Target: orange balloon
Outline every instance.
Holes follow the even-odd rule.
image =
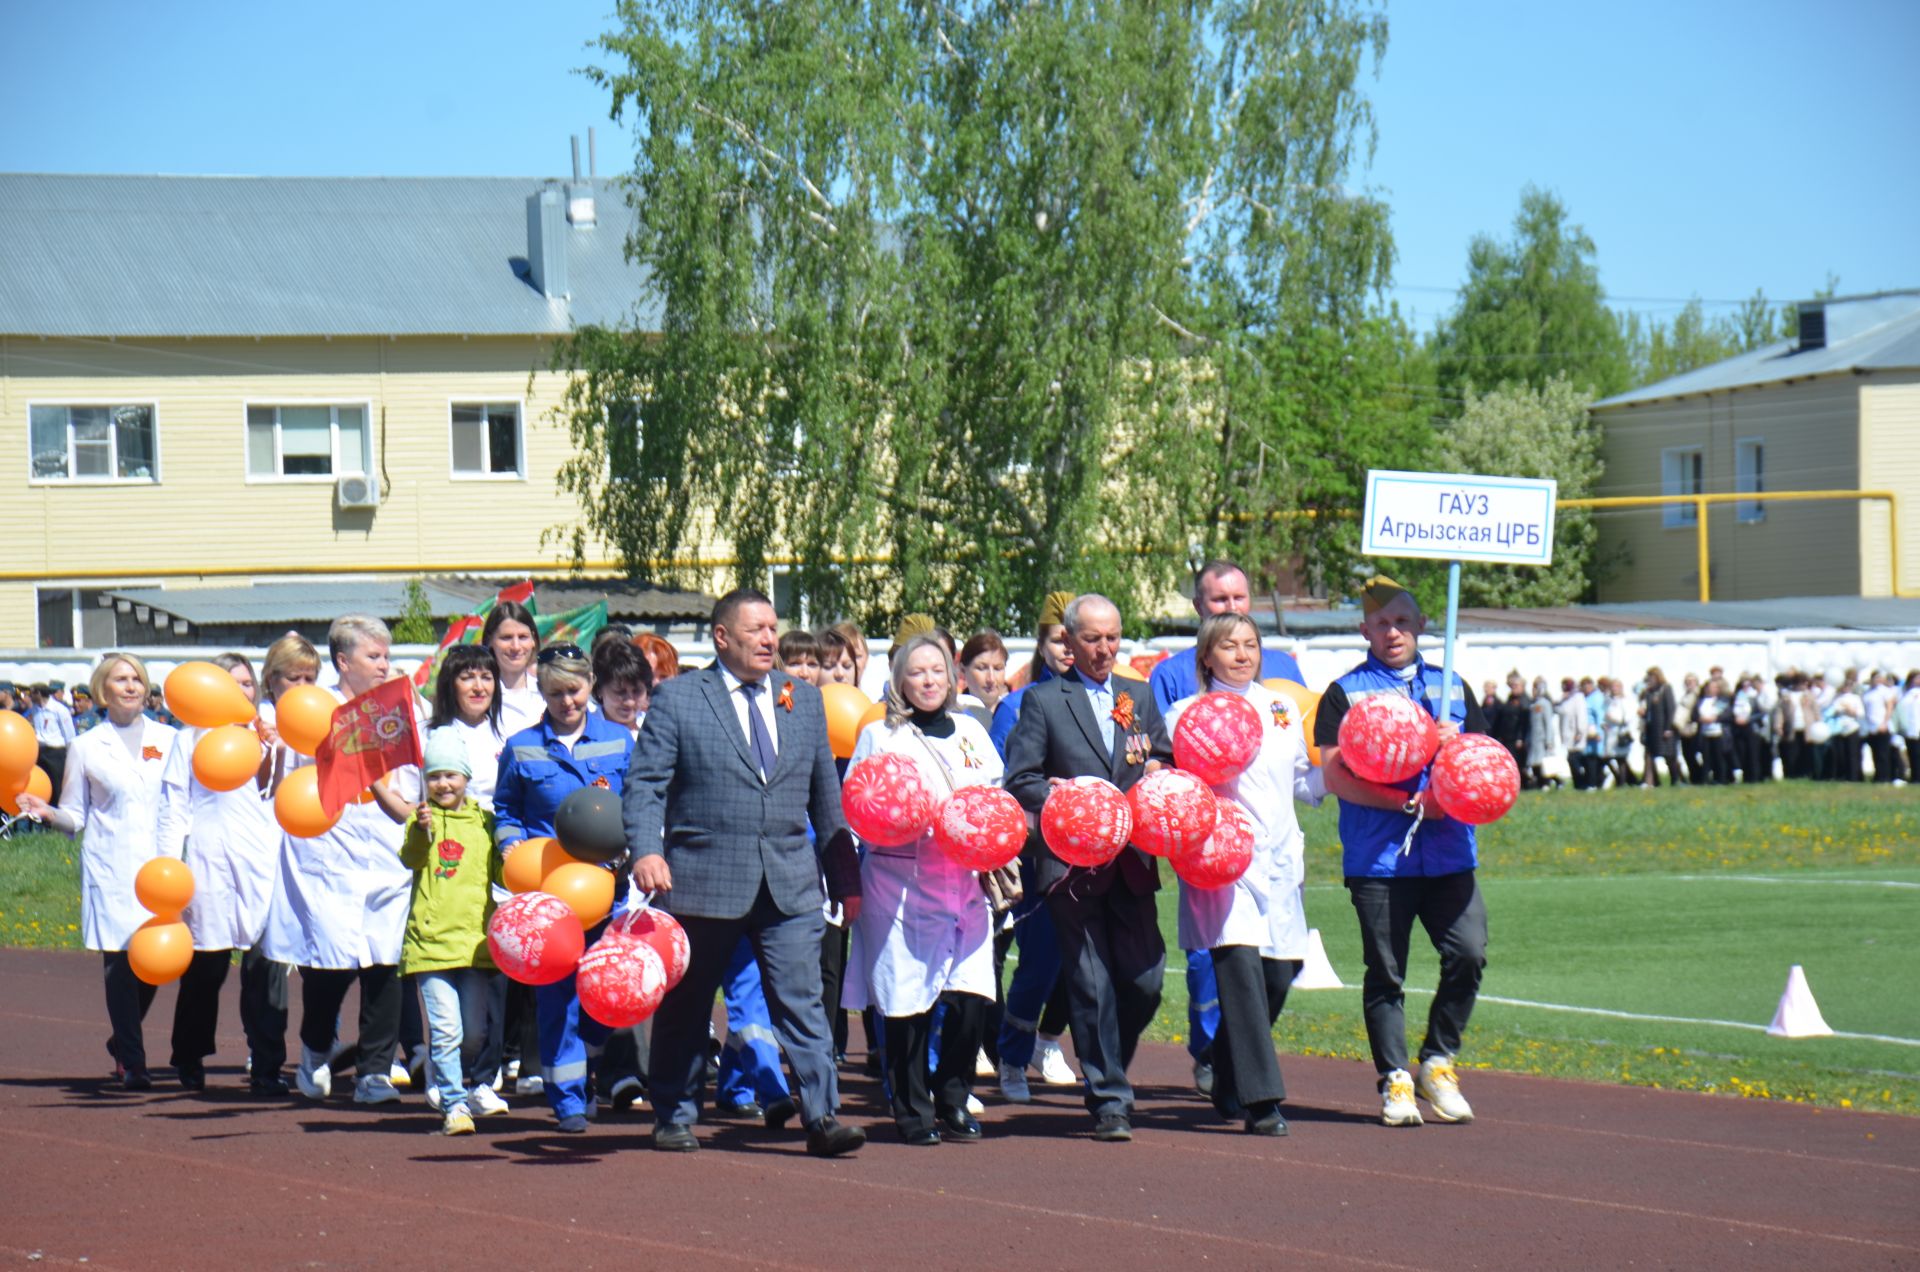
[[[21,714],[10,710],[0,711],[0,785],[4,785],[7,778],[23,778],[32,770],[37,759],[38,743],[33,727]]]
[[[614,901],[615,883],[613,873],[602,866],[569,859],[548,873],[542,881],[540,891],[553,895],[567,904],[579,918],[584,926],[590,927],[606,917]]]
[[[836,758],[846,759],[852,756],[862,722],[875,704],[859,688],[844,684],[827,684],[820,689],[825,707],[831,751]]]
[[[210,662],[192,661],[177,666],[166,678],[164,684],[165,701],[170,711],[183,722],[195,727],[211,729],[226,725],[250,722],[256,715],[254,706],[228,671]]]
[[[861,715],[855,732],[856,740],[859,732],[864,730],[868,725],[874,722],[884,720],[886,713],[885,703],[876,703]]]
[[[533,837],[522,840],[508,851],[503,868],[503,884],[515,894],[540,890],[542,882],[552,871],[565,864],[577,860],[566,854],[556,839],[548,837]]]
[[[136,875],[134,886],[135,894],[140,904],[162,919],[175,920],[191,901],[195,890],[195,882],[191,871],[184,862],[176,858],[162,856],[151,859],[142,865]]]
[[[1294,703],[1303,731],[1303,737],[1311,764],[1317,766],[1321,763],[1320,749],[1313,739],[1313,730],[1320,696],[1297,682],[1282,678],[1269,678],[1261,682],[1263,686],[1280,694]]]
[[[1149,678],[1128,662],[1116,661],[1112,670],[1112,674],[1130,680],[1143,682]]]
[[[192,761],[194,776],[207,788],[218,791],[231,791],[239,788],[255,777],[260,767],[263,750],[257,735],[245,725],[225,725],[207,732],[195,746]]]
[[[299,685],[291,688],[275,699],[275,726],[286,745],[299,754],[312,757],[329,732],[334,712],[339,704],[332,694],[316,685]]]
[[[374,796],[371,786],[349,799],[348,803],[354,805],[363,805],[374,802]]]
[[[175,917],[157,916],[135,930],[128,942],[127,951],[130,968],[141,981],[157,986],[179,979],[187,969],[194,954],[192,937],[188,926]]]
[[[315,765],[293,770],[282,780],[274,799],[276,818],[283,829],[296,838],[314,838],[326,833],[338,822],[338,816],[329,817],[321,806],[318,789],[318,770]]]
[[[21,794],[30,794],[47,801],[52,801],[53,795],[50,777],[45,770],[37,766],[32,766],[23,780],[16,782],[0,777],[0,809],[4,809],[9,815],[18,816],[21,811],[17,801]]]

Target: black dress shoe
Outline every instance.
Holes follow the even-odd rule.
[[[980,1122],[964,1109],[942,1111],[937,1118],[938,1133],[945,1139],[965,1142],[978,1141],[982,1135]]]
[[[277,1073],[255,1076],[249,1080],[249,1092],[256,1097],[283,1097],[290,1094],[290,1087],[286,1079]]]
[[[1277,1104],[1261,1105],[1249,1110],[1245,1126],[1246,1131],[1250,1134],[1273,1137],[1283,1137],[1289,1134],[1288,1125]]]
[[[153,1084],[150,1074],[144,1069],[125,1070],[120,1080],[124,1090],[131,1091],[146,1091],[151,1090]]]
[[[656,1151],[685,1153],[697,1151],[699,1144],[690,1126],[676,1123],[664,1123],[657,1126],[653,1135],[652,1146]]]
[[[833,1157],[853,1152],[863,1146],[866,1140],[865,1132],[861,1128],[844,1125],[831,1116],[822,1119],[808,1130],[807,1149],[809,1154],[820,1157]]]
[[[901,1135],[902,1142],[907,1146],[920,1147],[938,1146],[942,1141],[942,1134],[932,1126],[922,1126],[909,1130],[902,1130]]]
[[[755,1101],[750,1100],[740,1103],[716,1102],[716,1114],[721,1117],[759,1120],[765,1115],[765,1109]]]
[[[1097,1141],[1106,1142],[1130,1142],[1132,1135],[1130,1120],[1125,1116],[1117,1114],[1110,1114],[1099,1117],[1092,1137]]]
[[[781,1130],[797,1114],[797,1106],[790,1097],[781,1097],[766,1105],[762,1113],[764,1125],[771,1130]]]
[[[182,1088],[193,1091],[204,1091],[206,1086],[205,1070],[202,1063],[189,1063],[176,1066],[177,1081]]]

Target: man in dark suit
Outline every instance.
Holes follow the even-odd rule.
[[[657,1118],[655,1149],[693,1152],[713,999],[742,933],[753,942],[773,1022],[795,1077],[794,1092],[812,1154],[832,1157],[861,1147],[865,1132],[836,1121],[837,1082],[819,969],[823,927],[821,873],[824,856],[832,892],[851,915],[857,913],[859,882],[819,690],[773,669],[778,637],[775,609],[764,594],[743,588],[720,599],[712,614],[715,665],[662,682],[641,727],[623,792],[623,810],[636,887],[666,895],[666,907],[685,927],[692,952],[685,978],[667,994],[653,1020],[650,1092]],[[770,1129],[783,1125],[793,1109],[779,1104],[767,1110]],[[817,855],[807,835],[810,818],[823,851]]]
[[[1070,1025],[1098,1141],[1130,1140],[1133,1092],[1126,1074],[1140,1035],[1157,1011],[1166,956],[1153,897],[1160,883],[1155,860],[1129,845],[1111,862],[1101,867],[1071,867],[1042,847],[1033,872],[1057,925],[1068,984]],[[1078,776],[1099,776],[1126,791],[1146,773],[1172,762],[1172,752],[1164,722],[1145,685],[1112,677],[1120,643],[1121,617],[1114,603],[1099,595],[1085,593],[1068,605],[1064,620],[1074,668],[1054,680],[1030,688],[1007,744],[1006,787],[1032,815],[1039,813],[1052,787]]]

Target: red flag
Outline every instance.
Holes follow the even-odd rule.
[[[349,701],[335,711],[330,732],[316,749],[319,795],[324,812],[332,818],[379,777],[397,768],[424,762],[414,716],[412,686],[408,680],[399,677]]]

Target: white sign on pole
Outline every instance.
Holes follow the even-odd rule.
[[[1361,552],[1367,555],[1545,566],[1551,564],[1557,481],[1473,475],[1369,470]]]

